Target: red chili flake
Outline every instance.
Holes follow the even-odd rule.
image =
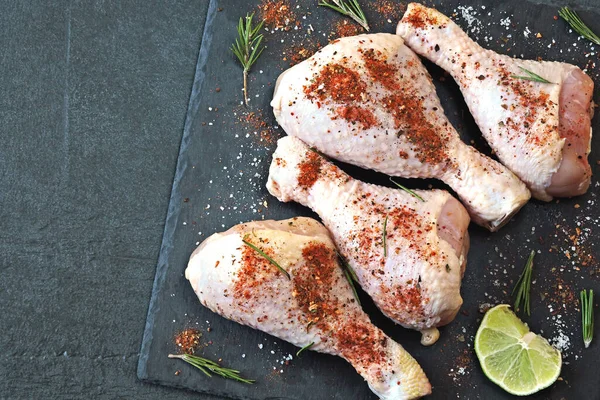
[[[366,227],[362,229],[361,233],[358,237],[360,247],[358,248],[363,249],[370,249],[374,241],[375,236],[372,229],[368,227]],[[382,235],[378,231],[377,236],[377,237],[375,241],[378,244],[380,239],[382,242]]]
[[[383,99],[383,105],[393,117],[395,122],[395,128],[400,130],[397,133],[398,136],[405,136],[410,143],[415,147],[417,157],[423,164],[439,164],[448,161],[447,146],[447,139],[439,132],[435,128],[429,121],[425,114],[424,106],[422,100],[416,96],[406,93],[398,93],[388,96]],[[409,127],[406,131],[400,129],[404,127]]]
[[[320,155],[313,151],[307,151],[305,161],[299,164],[299,173],[297,178],[298,184],[301,188],[308,189],[312,187],[318,179],[320,174],[321,170],[322,159]]]
[[[304,262],[299,270],[294,271],[293,282],[293,296],[303,312],[313,320],[324,322],[324,316],[332,314],[331,308],[332,304],[329,294],[333,284],[334,272],[337,267],[336,261],[336,255],[332,249],[321,242],[309,242],[302,250],[302,257]]]
[[[196,350],[200,343],[200,339],[202,335],[199,330],[193,328],[189,328],[180,332],[176,335],[174,340],[177,347],[179,353],[186,354],[194,354],[195,350]]]
[[[432,226],[424,221],[423,219],[415,210],[405,206],[403,206],[393,210],[387,214],[389,219],[387,228],[388,238],[392,237],[397,234],[403,237],[416,241],[425,233],[431,231]]]
[[[511,111],[518,107],[528,110],[524,113],[525,119],[518,121],[508,118],[505,123],[512,131],[519,132],[524,128],[528,128],[536,122],[540,111],[547,110],[550,108],[549,94],[543,91],[537,93],[532,90],[532,83],[512,77],[510,72],[503,68],[500,83],[502,86],[507,87],[517,96],[517,103],[502,108],[510,108]],[[535,135],[528,135],[527,140],[534,141],[536,145],[544,145],[552,132],[557,129],[547,124],[545,130],[541,131]]]
[[[250,128],[253,132],[257,132],[256,138],[259,142],[263,142],[267,144],[272,144],[278,140],[279,136],[274,127],[267,123],[266,118],[261,110],[254,112],[248,112],[243,108],[239,113],[239,121]]]
[[[334,345],[345,357],[360,365],[370,365],[384,361],[387,339],[384,334],[366,321],[359,318],[349,320],[342,310],[345,305],[339,303],[337,297],[331,295],[331,288],[336,285],[335,277],[340,279],[340,275],[335,273],[339,267],[336,261],[336,254],[331,248],[320,242],[311,242],[302,249],[303,263],[300,269],[294,272],[293,283],[294,287],[292,295],[300,308],[317,329],[323,332],[323,338],[332,334],[335,339]]]
[[[382,84],[386,88],[392,91],[402,90],[398,77],[398,69],[393,65],[387,62],[380,50],[368,49],[361,52],[367,71],[373,80]]]
[[[360,79],[360,75],[355,71],[339,64],[328,64],[323,68],[310,85],[304,87],[304,92],[308,99],[325,101],[327,99],[346,104],[353,101],[362,101],[365,94],[366,86],[364,82]]]
[[[397,295],[405,304],[407,309],[417,309],[422,307],[422,299],[421,288],[416,285],[403,288],[397,287]]]
[[[333,36],[336,38],[340,38],[345,37],[358,35],[361,31],[361,27],[354,23],[344,19],[335,24],[334,31],[330,37]]]
[[[300,44],[285,48],[287,49],[284,52],[284,61],[290,60],[289,61],[290,66],[295,65],[305,60],[318,51],[322,46],[319,42],[312,39],[306,39]]]
[[[341,107],[336,110],[338,116],[344,119],[353,124],[360,124],[364,129],[368,129],[377,124],[378,121],[374,114],[368,109],[360,107],[354,106],[347,106],[345,107]]]
[[[290,60],[290,66],[292,66],[301,62],[310,57],[311,53],[306,49],[307,48],[294,46],[291,50],[290,53],[291,53]]]
[[[405,15],[402,19],[403,22],[411,24],[414,28],[422,29],[430,25],[437,25],[439,21],[435,17],[430,15],[425,9],[421,8],[415,9],[409,15]]]
[[[234,298],[238,300],[241,304],[245,304],[248,300],[261,298],[261,292],[260,288],[264,283],[269,281],[276,274],[282,274],[277,267],[273,265],[264,257],[250,246],[244,245],[242,251],[241,267],[237,275],[237,279],[234,286]],[[266,242],[261,238],[248,234],[244,240],[248,241],[275,260],[277,257],[269,246],[265,246]]]
[[[377,0],[379,1],[367,2],[366,8],[372,10],[384,20],[391,20],[394,24],[399,20],[405,12],[407,7],[406,3],[402,2],[399,3],[397,0]]]
[[[407,313],[414,315],[422,315],[424,305],[428,303],[429,299],[423,296],[419,282],[415,280],[410,280],[404,285],[398,285],[394,288],[383,284],[380,287],[386,299],[383,303],[382,311],[389,315],[397,315]]]
[[[355,363],[361,365],[371,365],[380,363],[385,360],[386,354],[384,349],[387,345],[387,338],[379,331],[378,331],[371,325],[359,320],[350,322],[344,325],[342,329],[337,330],[335,334],[337,341],[337,347],[345,358],[351,360]]]
[[[273,29],[282,29],[288,32],[294,26],[298,26],[297,18],[288,1],[284,0],[264,0],[259,6],[259,15],[261,20],[263,20],[266,26]]]

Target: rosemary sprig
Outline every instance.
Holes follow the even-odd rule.
[[[580,293],[582,324],[583,339],[585,348],[588,348],[593,339],[594,321],[593,289],[588,291],[583,289]]]
[[[549,81],[542,77],[524,68],[520,67],[518,68],[523,71],[526,75],[526,76],[511,75],[511,78],[525,80],[538,82],[543,83],[553,84],[555,83]]]
[[[322,0],[317,4],[320,6],[324,6],[332,9],[342,14],[351,18],[361,25],[366,31],[369,31],[369,26],[365,16],[357,0]]]
[[[288,272],[284,269],[274,260],[260,249],[256,246],[249,242],[244,239],[242,239],[243,243],[250,247],[257,252],[262,256],[268,260],[271,264],[277,267],[280,271],[286,275],[288,279],[292,279],[291,278]]]
[[[350,285],[358,305],[360,306],[361,304],[354,282],[358,282],[357,276],[354,271],[342,256],[338,252],[338,256],[340,260],[344,274],[347,280]]]
[[[296,355],[298,358],[303,351],[308,349],[314,345],[314,342],[311,342],[311,343],[303,347],[299,350],[297,351]]]
[[[231,50],[239,60],[243,67],[243,82],[244,100],[247,107],[248,104],[247,77],[251,67],[256,61],[264,49],[264,45],[261,49],[260,46],[263,38],[263,34],[258,34],[259,30],[262,28],[264,21],[260,21],[256,26],[252,26],[254,13],[250,14],[247,14],[245,18],[240,17],[237,31],[238,29],[238,36],[235,41],[235,43],[231,46]]]
[[[244,383],[251,384],[255,382],[255,380],[247,379],[241,377],[238,370],[223,367],[211,360],[198,356],[187,354],[178,354],[180,355],[169,354],[168,357],[171,358],[180,359],[197,368],[209,377],[213,376],[208,372],[209,370],[214,373],[227,379],[235,380]]]
[[[390,177],[389,180],[401,189],[412,195],[414,197],[418,199],[423,202],[425,202],[425,200],[423,198],[413,191],[407,188],[395,181]]]
[[[341,254],[338,253],[338,257],[340,258],[342,264],[348,271],[350,276],[353,281],[358,283],[358,279],[354,270],[353,269]]]
[[[387,234],[387,227],[388,217],[386,214],[386,217],[384,221],[383,230],[383,241],[384,253],[384,257],[387,257],[387,238],[386,240]]]
[[[514,305],[515,310],[520,310],[522,305],[522,309],[529,317],[530,313],[530,293],[532,273],[533,263],[536,251],[532,250],[523,271],[512,292],[511,295],[514,295],[516,290],[516,297]]]
[[[568,7],[564,7],[559,10],[559,15],[579,34],[590,41],[600,46],[600,37],[593,32],[581,19],[577,13]]]

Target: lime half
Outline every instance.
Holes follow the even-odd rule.
[[[511,394],[522,396],[532,394],[549,386],[558,379],[561,369],[562,359],[560,351],[551,346],[546,339],[530,331],[527,325],[520,320],[510,309],[509,305],[502,304],[494,307],[486,313],[475,337],[475,350],[484,373],[492,381]]]

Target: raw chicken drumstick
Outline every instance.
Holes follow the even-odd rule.
[[[590,153],[593,81],[576,66],[565,63],[524,60],[516,59],[484,49],[472,40],[450,19],[436,10],[412,2],[397,27],[397,32],[413,50],[432,61],[451,74],[460,87],[469,108],[482,133],[501,161],[527,184],[534,197],[548,201],[554,196],[567,197],[585,193],[591,181],[591,169],[586,156]],[[544,83],[516,78],[528,75],[528,71],[537,75],[552,83]]]
[[[365,183],[352,178],[295,137],[285,137],[279,140],[270,168],[267,189],[282,202],[295,201],[309,207],[319,215],[331,233],[341,254],[355,272],[361,286],[372,298],[380,310],[391,319],[402,326],[421,331],[423,344],[432,344],[440,336],[436,328],[453,320],[462,303],[460,288],[469,245],[468,231],[469,217],[463,206],[445,190],[419,190],[415,191],[424,201],[404,191]]]
[[[325,227],[311,218],[294,218],[282,221],[260,221],[237,225],[225,232],[212,235],[197,248],[192,255],[185,273],[201,303],[213,311],[231,320],[263,331],[300,347],[315,343],[309,349],[340,356],[348,361],[367,382],[372,391],[382,399],[396,400],[417,398],[431,393],[431,386],[417,361],[398,344],[373,325],[356,301],[352,290],[339,264],[335,247]],[[245,242],[255,246],[275,261],[279,268]]]
[[[330,157],[395,176],[441,179],[456,191],[475,222],[493,231],[498,229],[529,200],[530,194],[524,184],[503,165],[481,154],[472,147],[464,144],[444,114],[430,77],[417,55],[410,50],[399,36],[381,33],[342,38],[323,48],[310,58],[282,73],[278,80],[271,104],[278,122],[289,135],[297,137]]]

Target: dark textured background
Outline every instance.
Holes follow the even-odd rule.
[[[0,122],[0,254],[0,398],[90,398],[199,399],[207,396],[140,383],[136,378],[136,366],[193,77],[208,1],[182,1],[158,2],[145,0],[133,2],[72,1],[2,2],[0,14]],[[594,5],[597,0],[575,0],[568,3],[578,7]]]

